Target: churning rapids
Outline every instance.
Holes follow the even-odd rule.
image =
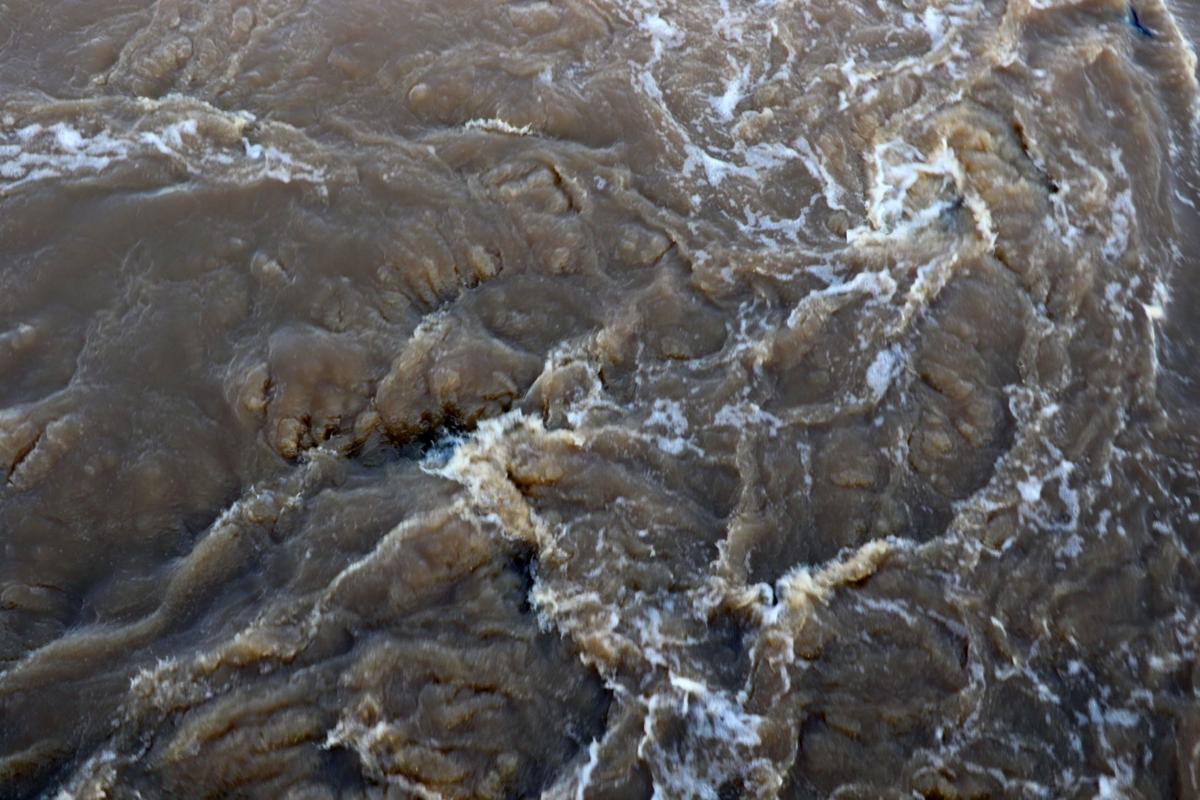
[[[1200,103],[1192,41],[1200,30],[1200,4],[1185,0],[0,0],[0,798],[543,798],[547,800],[834,798],[1195,798],[1200,796]]]

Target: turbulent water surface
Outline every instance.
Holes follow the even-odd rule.
[[[0,17],[0,797],[529,798],[1187,798],[1200,796],[1200,109],[1192,38],[1200,23],[1194,0],[71,0],[6,0]]]

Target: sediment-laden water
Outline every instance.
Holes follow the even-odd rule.
[[[546,798],[1200,798],[1200,101],[1192,46],[1200,11],[1190,0],[595,0],[496,2],[478,0],[8,0],[0,11],[0,798]]]

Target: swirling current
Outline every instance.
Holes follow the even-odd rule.
[[[1194,48],[1200,5],[1180,0],[6,0],[0,17],[0,798],[541,798],[549,800],[820,798],[1200,798],[1200,104]]]

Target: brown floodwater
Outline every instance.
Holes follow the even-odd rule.
[[[544,798],[548,800],[819,798],[1199,798],[1200,778],[1200,97],[1192,41],[1200,31],[1200,4],[1177,0],[3,0],[0,18],[0,798]]]

